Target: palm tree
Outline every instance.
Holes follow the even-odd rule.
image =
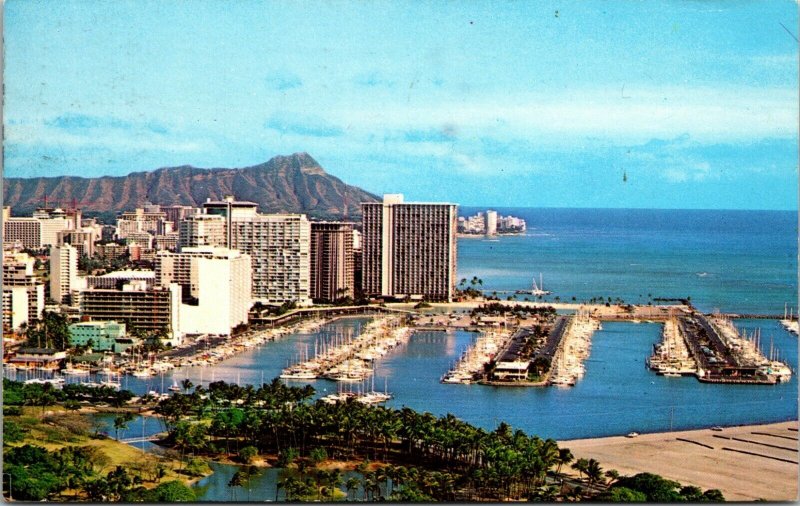
[[[592,489],[591,488],[593,484],[603,479],[603,472],[597,460],[592,458],[588,460],[586,468],[586,472],[588,480],[588,488]]]
[[[579,472],[580,479],[583,479],[583,475],[586,471],[587,473],[589,461],[585,458],[581,458],[571,465],[572,468]]]
[[[559,448],[558,453],[558,457],[556,461],[558,467],[555,473],[560,474],[562,466],[569,464],[574,460],[574,456],[568,448]]]
[[[347,499],[351,501],[351,493],[353,493],[353,497],[355,497],[355,492],[358,488],[361,483],[359,479],[355,477],[351,477],[345,482],[345,486],[347,491]]]
[[[114,427],[116,434],[116,439],[119,440],[119,431],[127,429],[129,423],[134,420],[135,416],[131,413],[127,412],[119,415],[114,418]]]
[[[609,487],[619,479],[619,475],[618,471],[614,469],[610,469],[605,472],[605,476],[607,480],[606,486]]]
[[[194,386],[192,382],[187,378],[181,382],[184,391],[188,393],[189,390]]]

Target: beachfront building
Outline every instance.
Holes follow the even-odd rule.
[[[70,346],[90,346],[93,351],[114,351],[115,346],[117,339],[121,339],[126,337],[126,327],[124,323],[119,323],[115,321],[101,321],[93,322],[80,322],[69,325],[69,342]]]
[[[180,314],[182,332],[186,334],[206,334],[229,335],[236,326],[247,323],[252,294],[251,263],[251,256],[227,248],[204,246],[206,247],[182,248],[180,253],[162,252],[156,256],[155,267],[156,278],[158,286],[169,286],[174,283],[180,285],[183,297]]]
[[[485,227],[486,235],[492,236],[497,234],[497,220],[498,216],[496,211],[491,210],[487,210],[485,217]]]
[[[311,243],[310,247],[311,265],[310,271],[311,299],[330,302],[343,297],[354,297],[354,262],[353,247],[354,231],[352,223],[336,222],[311,222]]]
[[[525,232],[526,228],[526,223],[524,219],[512,216],[501,216],[496,211],[488,210],[485,213],[481,211],[470,217],[458,217],[458,232],[467,235],[482,235],[493,236],[497,234],[517,234]]]
[[[384,195],[382,203],[362,203],[362,268],[363,290],[367,295],[400,298],[435,300],[451,300],[455,290],[457,258],[456,241],[457,217],[457,205],[446,203],[405,203],[402,195]]]
[[[10,332],[19,330],[22,324],[29,324],[33,321],[41,318],[44,309],[45,297],[45,286],[34,273],[34,267],[35,259],[25,253],[4,251],[3,256],[3,283],[2,292],[3,332]]]
[[[179,247],[220,246],[227,246],[226,217],[218,214],[196,214],[187,217],[180,222],[179,227]]]
[[[50,298],[59,303],[69,303],[72,291],[77,285],[78,257],[78,250],[69,244],[64,245],[51,247],[50,252]]]
[[[118,289],[88,289],[80,292],[80,305],[81,315],[93,321],[115,321],[125,323],[129,332],[136,329],[149,334],[161,334],[166,336],[168,342],[174,345],[180,344],[182,333],[180,326],[181,288],[179,284],[172,284],[167,287],[148,287],[144,280],[129,281]]]

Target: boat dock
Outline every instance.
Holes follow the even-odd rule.
[[[480,335],[474,344],[463,353],[452,369],[447,372],[441,379],[442,383],[469,384],[475,382],[483,378],[486,365],[491,363],[500,350],[506,347],[511,338],[510,332],[503,330],[492,330]]]
[[[377,319],[367,324],[362,332],[354,337],[335,337],[333,341],[318,342],[313,358],[309,357],[307,351],[301,361],[284,369],[280,377],[284,379],[299,380],[311,380],[323,378],[346,382],[361,382],[372,374],[371,362],[406,340],[413,330],[400,324],[402,317],[393,316]]]
[[[587,312],[579,312],[574,316],[569,318],[563,331],[563,335],[553,357],[548,383],[552,385],[565,386],[573,386],[585,371],[583,363],[589,356],[591,347],[591,339],[594,331],[601,328],[600,321],[594,318]]]
[[[646,362],[648,366],[658,374],[670,377],[697,374],[697,365],[688,348],[680,329],[677,318],[670,318],[665,322],[662,334],[662,342],[653,346],[653,355],[648,358]]]
[[[699,313],[688,315],[682,315],[674,319],[675,327],[671,327],[662,344],[656,347],[656,352],[649,360],[650,367],[659,373],[667,375],[680,374],[690,374],[689,358],[684,355],[684,347],[695,365],[694,373],[699,381],[717,383],[773,384],[788,380],[792,373],[790,368],[775,358],[775,353],[771,352],[769,358],[764,355],[760,347],[760,335],[743,336],[735,327],[729,318],[724,315],[707,316]]]

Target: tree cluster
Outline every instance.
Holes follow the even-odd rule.
[[[257,388],[216,382],[206,388],[198,387],[191,393],[177,394],[160,402],[156,410],[163,418],[170,432],[165,442],[180,451],[182,459],[188,455],[239,455],[242,460],[244,448],[254,448],[259,454],[279,456],[277,466],[308,466],[321,454],[339,459],[369,459],[400,465],[388,488],[384,480],[368,474],[364,475],[361,486],[366,498],[391,497],[401,500],[494,500],[529,498],[546,485],[547,474],[561,463],[563,455],[555,441],[530,436],[503,423],[493,432],[477,428],[450,415],[439,417],[405,408],[400,410],[366,406],[357,402],[331,404],[311,401],[315,391],[309,385],[303,388],[287,386],[277,380]],[[314,476],[289,475],[283,485],[287,498],[314,497]]]

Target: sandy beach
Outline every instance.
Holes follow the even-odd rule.
[[[622,475],[631,475],[646,471],[677,481],[684,485],[695,485],[704,489],[715,488],[720,489],[728,501],[748,501],[760,499],[771,501],[795,501],[798,497],[798,421],[771,424],[729,427],[719,431],[708,429],[663,433],[643,434],[633,438],[622,436],[602,438],[560,441],[559,445],[569,448],[576,458],[596,458],[605,469],[615,469]]]

